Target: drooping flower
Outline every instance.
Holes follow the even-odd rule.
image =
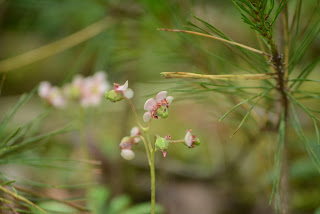
[[[200,139],[196,137],[198,136],[196,136],[191,134],[192,130],[190,129],[188,130],[187,131],[187,132],[185,136],[185,141],[186,145],[190,148],[194,148],[195,146],[199,146],[200,144]]]
[[[156,119],[161,118],[166,118],[168,117],[168,113],[167,108],[168,110],[169,106],[174,98],[172,96],[168,96],[167,98],[167,91],[162,91],[157,94],[156,99],[151,98],[147,100],[144,106],[144,110],[146,110],[145,114],[143,116],[143,120],[146,122],[150,120],[152,118]]]
[[[60,108],[64,107],[66,105],[66,101],[63,96],[62,92],[56,87],[52,87],[50,83],[46,81],[40,83],[38,93],[40,97],[46,100],[46,102],[55,107]]]
[[[114,90],[108,91],[105,96],[106,98],[113,102],[121,101],[121,100],[125,98],[130,99],[133,97],[134,93],[132,89],[128,88],[128,79],[123,86],[117,83],[114,83]]]
[[[123,149],[121,152],[121,156],[125,159],[127,160],[131,160],[135,157],[135,153],[131,150],[127,149]]]
[[[136,126],[132,128],[131,131],[131,137],[135,138],[134,139],[134,143],[138,143],[140,141],[140,137],[139,137],[141,134],[140,129]]]
[[[133,150],[132,152],[132,147],[140,141],[140,137],[139,137],[141,134],[140,129],[137,127],[133,127],[131,130],[131,135],[123,138],[121,141],[119,146],[121,150],[121,155],[124,159],[129,160],[133,159],[134,157],[135,156]]]

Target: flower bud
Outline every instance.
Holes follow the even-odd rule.
[[[131,137],[124,137],[121,141],[119,147],[120,145],[120,149],[124,150],[127,149],[127,150],[132,148],[134,143],[133,140],[133,138]]]
[[[166,155],[166,151],[168,148],[169,144],[168,140],[164,139],[166,138],[158,137],[155,143],[156,150],[157,149],[161,150],[161,153],[162,151],[164,158]]]
[[[185,144],[190,148],[194,148],[195,146],[199,146],[200,144],[200,139],[196,136],[191,134],[192,130],[187,130],[187,132],[185,136]]]
[[[123,98],[124,100],[123,94],[119,92],[114,91],[116,90],[113,90],[106,92],[105,97],[106,99],[112,101],[110,102],[114,102],[121,101]]]
[[[135,156],[135,154],[132,150],[128,149],[122,149],[121,154],[122,157],[127,160],[132,160]]]

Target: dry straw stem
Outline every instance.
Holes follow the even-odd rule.
[[[232,75],[208,75],[191,73],[181,72],[162,72],[161,75],[166,78],[183,78],[200,79],[219,80],[258,80],[271,79],[275,79],[277,74],[275,73],[255,74]]]
[[[0,73],[11,71],[19,68],[33,63],[52,56],[86,41],[102,32],[112,25],[113,21],[110,17],[106,17],[91,25],[84,28],[77,32],[63,38],[59,40],[43,46],[39,48],[35,49],[14,57],[0,61]]]
[[[210,38],[223,42],[233,45],[238,46],[253,52],[256,53],[271,57],[272,55],[269,54],[251,47],[245,45],[232,41],[231,41],[221,38],[207,34],[200,33],[198,32],[182,30],[170,29],[159,29],[157,30],[173,32],[178,32],[190,34],[206,37]]]
[[[14,193],[2,186],[0,186],[0,190],[8,194],[14,198],[21,201],[26,203],[32,206],[33,207],[34,207],[43,213],[47,214],[46,213],[46,211],[45,211],[41,208],[36,205],[27,199],[22,196],[18,195]]]

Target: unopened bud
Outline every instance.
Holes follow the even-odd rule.
[[[122,149],[121,151],[121,155],[124,159],[128,160],[132,160],[135,156],[135,154],[132,150],[128,149]]]
[[[112,90],[107,92],[106,91],[105,97],[106,99],[111,101],[112,102],[117,102],[122,100],[123,98],[124,100],[124,97],[122,93],[118,92],[114,91],[116,90]]]
[[[168,149],[169,144],[168,140],[164,139],[166,138],[159,137],[159,139],[158,137],[155,143],[156,148],[162,151]]]

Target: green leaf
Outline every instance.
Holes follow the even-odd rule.
[[[277,199],[276,208],[279,203],[280,203],[278,199],[280,199],[280,188],[279,190],[280,185],[281,173],[282,164],[283,152],[285,141],[285,129],[286,131],[285,111],[283,110],[280,121],[278,132],[277,142],[274,157],[274,175],[272,192],[270,198],[269,204],[271,204],[274,199],[275,194],[276,196],[276,201]]]
[[[250,114],[252,110],[262,98],[263,98],[274,88],[271,88],[262,93],[258,100],[255,102],[253,104],[242,120],[239,125],[235,131],[232,135],[231,137],[237,133],[237,132],[241,127]]]
[[[34,88],[29,94],[23,94],[20,98],[19,100],[9,113],[7,113],[5,117],[0,123],[0,138],[1,138],[5,127],[10,120],[21,107],[34,95],[37,89],[38,88]]]

